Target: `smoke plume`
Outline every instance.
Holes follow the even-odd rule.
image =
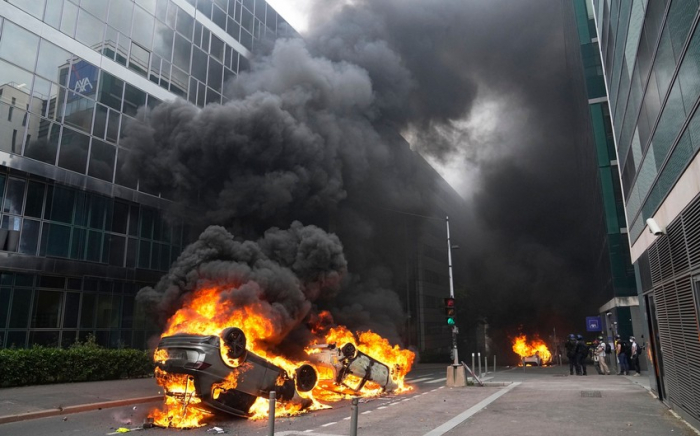
[[[485,317],[493,329],[505,334],[521,324],[534,331],[555,324],[564,329],[576,328],[576,322],[599,303],[594,278],[590,222],[597,222],[598,209],[580,207],[583,199],[595,194],[595,176],[580,148],[580,108],[586,105],[580,86],[570,78],[577,73],[568,61],[578,48],[566,35],[574,31],[567,19],[571,9],[558,0],[512,1],[355,0],[351,3],[316,1],[313,29],[303,38],[281,38],[273,44],[259,44],[249,70],[226,84],[226,103],[197,108],[183,101],[167,102],[150,111],[143,109],[124,141],[132,151],[126,170],[135,174],[144,189],[175,200],[176,213],[201,226],[212,222],[233,230],[237,237],[254,238],[270,226],[286,227],[296,219],[333,229],[344,239],[351,275],[345,275],[339,288],[318,279],[314,256],[306,256],[294,274],[285,275],[299,249],[269,251],[274,240],[282,248],[299,239],[280,231],[266,234],[257,244],[237,242],[210,229],[184,254],[161,284],[140,294],[167,313],[204,277],[214,280],[231,273],[264,283],[256,292],[279,296],[289,327],[309,313],[309,303],[332,310],[335,317],[352,328],[373,325],[396,333],[404,321],[402,304],[396,296],[399,267],[391,259],[406,250],[406,236],[378,232],[376,207],[437,215],[433,210],[422,210],[432,189],[397,132],[410,139],[412,147],[434,161],[463,169],[465,179],[472,181],[460,189],[470,211],[464,221],[455,224],[455,239],[464,249],[455,255],[457,281],[468,284],[470,307],[478,308],[469,321]],[[281,254],[275,267],[268,264],[274,251]],[[264,274],[281,268],[279,278],[272,280]],[[294,284],[290,295],[284,293],[282,284]]]

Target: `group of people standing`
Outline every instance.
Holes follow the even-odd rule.
[[[599,336],[593,341],[593,345],[589,346],[585,341],[582,335],[578,335],[570,334],[565,346],[567,355],[569,361],[570,375],[587,375],[586,363],[588,358],[592,353],[594,364],[599,375],[609,375],[610,371],[606,356],[617,357],[619,371],[617,375],[629,375],[630,368],[635,371],[634,376],[640,376],[640,366],[639,359],[644,347],[638,344],[634,336],[630,336],[629,341],[623,341],[619,335],[616,336],[614,345],[605,342],[603,336]]]

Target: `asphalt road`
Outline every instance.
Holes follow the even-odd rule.
[[[693,436],[697,434],[631,378],[610,376],[569,377],[562,368],[518,368],[491,374],[490,387],[445,388],[445,366],[422,367],[408,375],[414,388],[410,393],[360,401],[358,435],[407,435],[412,436],[471,435],[488,436],[517,435],[521,436],[545,434],[587,436],[615,434]],[[0,435],[23,435],[32,436],[55,435],[112,435],[120,427],[131,429],[137,434],[162,435],[210,435],[214,426],[220,427],[229,435],[268,435],[268,421],[253,421],[225,416],[218,417],[205,427],[187,430],[153,428],[145,430],[138,429],[151,408],[158,406],[160,402],[114,408],[0,425]],[[277,436],[330,436],[350,434],[351,401],[334,403],[332,409],[310,412],[297,417],[277,418],[274,431]]]

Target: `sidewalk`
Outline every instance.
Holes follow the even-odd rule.
[[[162,399],[162,390],[156,383],[154,378],[134,379],[30,386],[0,389],[0,424],[49,416],[81,412],[90,410],[156,401]]]

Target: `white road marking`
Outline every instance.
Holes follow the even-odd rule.
[[[514,383],[502,390],[498,391],[450,420],[424,435],[425,436],[440,436],[446,433],[467,419],[483,409],[496,400],[521,384],[520,382],[514,382]]]
[[[410,383],[415,383],[423,381],[432,379],[432,377],[420,377],[422,378],[412,379],[407,379],[406,381]]]
[[[364,415],[372,413],[372,411],[366,411],[364,412],[360,413],[363,415]]]
[[[445,378],[441,378],[430,381],[427,381],[426,384],[432,384],[446,381],[446,376]]]
[[[337,422],[329,422],[331,423],[324,424],[319,427],[326,427],[332,425],[337,424]]]
[[[381,406],[376,409],[382,410],[380,409],[385,409],[388,407],[384,406]]]

